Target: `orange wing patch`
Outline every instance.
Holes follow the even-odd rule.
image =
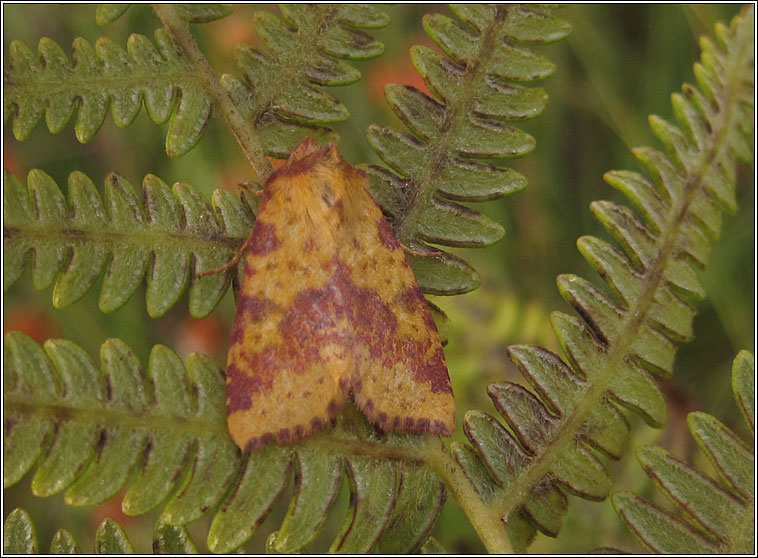
[[[313,140],[303,140],[283,167],[274,172],[266,183],[245,257],[246,261],[228,357],[227,386],[228,423],[233,439],[242,449],[256,449],[269,441],[291,443],[311,434],[332,421],[352,390],[357,405],[372,422],[389,431],[452,435],[455,421],[454,401],[439,337],[429,309],[401,248],[367,188],[367,175],[342,159],[332,144],[320,149]]]

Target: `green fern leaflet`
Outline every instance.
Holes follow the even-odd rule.
[[[681,520],[630,492],[618,492],[613,495],[612,502],[617,512],[644,546],[653,552],[679,554],[751,554],[755,548],[754,487],[754,472],[755,456],[750,447],[731,430],[713,416],[702,412],[692,412],[687,418],[691,433],[706,454],[721,478],[722,484],[717,483],[693,467],[655,446],[645,446],[637,450],[637,457],[647,474],[683,512],[686,521]],[[739,403],[750,432],[754,436],[755,369],[753,355],[742,350],[733,361],[732,382],[735,397]]]
[[[3,549],[6,554],[37,554],[39,549],[36,531],[30,517],[23,509],[17,508],[10,513],[6,519],[3,532]],[[159,519],[154,528],[152,548],[155,554],[198,554],[198,549],[185,527],[169,526]],[[105,518],[98,527],[95,536],[95,554],[134,554],[134,548],[126,533],[119,523],[110,518]],[[64,529],[60,529],[54,534],[48,554],[81,554],[80,547],[71,533]]]
[[[428,47],[416,46],[411,49],[412,62],[434,97],[409,86],[390,84],[385,87],[385,95],[391,108],[409,128],[410,133],[401,133],[391,128],[373,125],[366,131],[369,143],[392,171],[379,166],[369,166],[372,192],[390,217],[398,240],[415,251],[408,258],[421,287],[428,293],[449,295],[470,291],[479,287],[480,277],[465,261],[448,253],[432,249],[427,243],[467,247],[486,246],[500,240],[504,233],[502,227],[477,212],[454,202],[494,199],[526,187],[526,179],[513,169],[480,161],[487,158],[499,161],[525,154],[534,149],[535,139],[509,123],[538,115],[548,101],[544,89],[523,86],[519,82],[541,79],[552,73],[554,66],[549,60],[525,47],[554,41],[566,37],[570,25],[553,16],[550,8],[513,5],[492,6],[463,4],[450,6],[460,21],[438,14],[424,16],[424,29],[446,56]]]

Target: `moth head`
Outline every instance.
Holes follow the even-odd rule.
[[[340,156],[335,145],[331,143],[321,147],[312,138],[306,138],[293,151],[285,165],[272,174],[266,184],[266,189],[269,196],[283,197],[293,210],[315,220],[340,221],[351,214],[350,207],[356,206],[355,201],[369,185],[366,173],[352,166]]]

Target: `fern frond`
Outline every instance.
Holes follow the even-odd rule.
[[[81,348],[67,341],[49,341],[43,350],[23,334],[11,333],[6,336],[5,391],[5,414],[6,424],[4,482],[6,486],[16,482],[36,461],[40,463],[31,483],[34,495],[49,496],[67,488],[65,501],[72,505],[93,505],[111,497],[123,487],[135,466],[140,470],[136,481],[124,496],[123,509],[127,514],[140,514],[152,509],[168,496],[186,464],[191,464],[192,474],[182,480],[180,490],[165,505],[164,517],[173,524],[182,524],[201,516],[220,499],[226,486],[233,480],[238,464],[238,453],[225,428],[225,388],[222,373],[208,357],[196,355],[188,359],[187,371],[173,352],[159,345],[152,353],[145,378],[138,362],[128,347],[118,340],[106,341],[101,350],[102,370],[98,370]]]
[[[184,20],[193,23],[205,23],[217,20],[225,17],[229,15],[233,12],[233,5],[229,4],[183,4],[177,6],[177,10]],[[106,25],[115,21],[123,15],[132,6],[129,4],[99,4],[96,13],[96,22],[100,25]]]
[[[668,156],[647,147],[633,151],[652,176],[652,180],[631,172],[609,172],[606,180],[623,190],[642,214],[642,218],[623,205],[597,201],[591,206],[594,213],[623,249],[591,236],[579,239],[579,250],[608,285],[612,295],[571,274],[557,278],[561,294],[576,310],[582,319],[555,311],[550,318],[566,360],[543,348],[523,345],[509,347],[508,352],[534,391],[514,383],[492,384],[487,391],[508,428],[483,412],[467,412],[463,427],[472,445],[454,445],[454,454],[481,496],[520,534],[521,542],[529,540],[535,527],[550,536],[558,533],[569,493],[593,500],[605,499],[611,485],[607,470],[596,454],[617,459],[622,453],[629,428],[622,409],[636,412],[653,426],[664,422],[667,404],[652,374],[671,375],[677,343],[691,339],[694,310],[691,304],[705,295],[695,272],[706,263],[710,244],[718,235],[721,219],[720,208],[734,209],[736,159],[749,159],[751,152],[747,138],[752,132],[753,73],[754,69],[753,10],[750,6],[727,27],[717,26],[718,46],[703,38],[703,59],[694,69],[701,91],[685,84],[685,96],[673,95],[673,102],[682,130],[653,117],[651,123],[667,147]]]
[[[47,341],[43,349],[22,333],[10,332],[5,336],[4,389],[4,486],[16,483],[37,463],[31,486],[34,495],[47,496],[66,490],[65,501],[72,505],[94,505],[119,492],[133,476],[136,480],[126,491],[121,507],[126,514],[137,515],[163,505],[162,520],[169,525],[185,525],[217,506],[208,536],[208,547],[214,552],[231,552],[251,537],[287,484],[291,467],[295,470],[295,484],[289,509],[272,543],[277,552],[291,553],[302,549],[320,531],[346,473],[351,493],[349,512],[331,551],[365,553],[375,547],[397,553],[415,550],[425,542],[444,501],[444,488],[437,476],[424,466],[418,436],[379,436],[356,409],[344,411],[338,430],[313,437],[297,447],[270,447],[261,452],[242,456],[228,434],[226,423],[225,388],[222,372],[205,355],[191,354],[185,366],[171,350],[163,346],[154,347],[144,373],[130,349],[119,340],[109,340],[102,346],[100,371],[81,348],[65,340]]]
[[[534,138],[507,123],[538,115],[546,105],[547,95],[543,89],[523,86],[515,82],[541,79],[553,72],[553,64],[543,57],[520,45],[544,43],[560,39],[568,33],[568,24],[553,17],[551,8],[509,5],[486,6],[465,4],[451,6],[459,21],[437,14],[424,16],[424,29],[447,56],[426,47],[416,46],[411,49],[412,62],[435,97],[430,96],[410,86],[389,83],[384,90],[388,103],[409,128],[410,134],[374,124],[367,131],[368,142],[393,171],[377,166],[369,167],[372,192],[392,219],[394,232],[401,243],[422,254],[407,257],[421,286],[429,294],[458,294],[478,288],[480,280],[475,271],[462,260],[447,253],[435,253],[426,243],[468,247],[485,246],[498,241],[504,234],[502,227],[477,212],[454,202],[493,199],[522,189],[526,184],[525,177],[513,170],[475,159],[501,160],[522,155],[534,149]]]
[[[648,502],[631,492],[617,492],[612,497],[614,508],[644,546],[654,552],[681,554],[688,553],[751,554],[755,549],[754,488],[754,454],[750,447],[731,430],[711,415],[694,411],[687,416],[690,431],[721,477],[722,484],[717,483],[696,469],[658,447],[648,445],[637,450],[637,457],[646,473],[666,494],[683,513],[684,519],[680,519]],[[741,351],[734,360],[732,372],[735,396],[738,401],[747,401],[754,407],[754,356],[746,351]],[[753,434],[753,415],[744,415]]]
[[[207,23],[221,19],[231,14],[234,8],[232,4],[218,4],[196,3],[187,3],[183,4],[177,4],[175,8],[181,18],[191,23]]]
[[[37,554],[39,548],[35,529],[30,517],[22,508],[16,508],[6,518],[3,531],[3,549],[5,554]],[[184,526],[170,526],[159,520],[155,525],[153,539],[153,550],[155,554],[197,554],[199,550]],[[134,554],[134,549],[125,531],[118,522],[110,518],[106,518],[99,525],[95,535],[95,554]],[[80,549],[73,535],[65,529],[59,529],[54,535],[51,542],[49,554],[80,554]]]
[[[103,26],[113,22],[120,18],[131,6],[131,4],[113,4],[101,3],[103,4],[98,4],[95,19],[97,24]]]
[[[322,126],[348,119],[348,110],[341,102],[325,92],[322,86],[348,85],[360,79],[360,72],[341,60],[362,60],[378,56],[385,50],[383,45],[361,30],[384,27],[389,21],[388,16],[373,6],[350,4],[335,5],[319,4],[315,5],[293,4],[280,6],[284,20],[268,12],[256,12],[253,21],[255,29],[267,48],[267,53],[248,45],[239,46],[235,55],[237,63],[244,76],[244,82],[231,75],[225,75],[220,79],[246,120],[253,123],[261,137],[261,142],[271,156],[286,157],[304,137],[321,135],[326,140]]]
[[[9,63],[4,74],[4,118],[13,117],[12,128],[15,138],[22,141],[28,137],[44,113],[46,125],[51,133],[60,133],[76,113],[74,128],[76,137],[82,143],[90,141],[103,124],[109,106],[115,124],[120,127],[127,127],[138,114],[143,102],[150,118],[157,124],[169,122],[166,143],[167,154],[178,157],[196,145],[210,116],[213,101],[205,89],[202,76],[183,58],[165,30],[155,31],[155,44],[143,35],[133,34],[128,38],[126,51],[108,38],[99,38],[94,47],[82,37],[74,40],[72,60],[57,43],[48,38],[40,38],[37,56],[22,42],[12,41],[9,51]]]
[[[4,183],[4,277],[6,289],[19,278],[31,253],[32,280],[37,289],[44,289],[54,282],[53,304],[60,308],[79,300],[105,270],[99,304],[104,313],[114,311],[125,303],[146,275],[146,302],[148,313],[154,317],[164,314],[180,297],[188,284],[190,313],[197,318],[207,315],[221,299],[229,284],[228,275],[218,274],[197,279],[196,275],[204,270],[217,268],[230,259],[249,233],[253,220],[252,209],[257,203],[252,196],[240,196],[224,190],[214,191],[211,207],[193,186],[179,183],[170,188],[156,176],[146,175],[143,184],[143,202],[139,201],[131,185],[122,177],[114,173],[107,178],[102,199],[88,177],[78,171],[70,174],[68,184],[68,201],[64,198],[57,184],[43,171],[33,170],[29,174],[27,188],[6,171]]]
[[[155,32],[155,44],[142,35],[132,34],[125,50],[107,38],[99,38],[94,49],[85,39],[75,39],[71,61],[58,44],[47,38],[40,39],[37,56],[20,41],[11,42],[8,68],[4,75],[4,119],[13,118],[12,129],[17,140],[26,140],[44,113],[48,129],[53,133],[61,132],[76,112],[75,133],[80,143],[89,142],[102,125],[109,106],[115,123],[120,127],[128,126],[137,115],[143,102],[150,118],[158,124],[169,122],[165,149],[172,158],[183,155],[199,141],[210,117],[213,106],[218,103],[208,76],[178,45],[164,28]],[[270,52],[268,56],[251,47],[240,47],[237,58],[247,84],[229,75],[222,78],[240,113],[260,136],[259,142],[268,154],[284,157],[306,136],[334,139],[324,125],[346,119],[348,115],[346,107],[324,92],[321,86],[343,85],[359,80],[360,73],[340,59],[366,59],[383,53],[383,45],[357,29],[382,27],[389,22],[386,15],[370,6],[295,5],[281,8],[286,21],[266,12],[256,12],[254,25]],[[180,20],[194,23],[210,21],[229,14],[227,5],[174,5],[171,9]],[[123,13],[122,7],[100,6],[97,13],[98,23],[113,21]]]

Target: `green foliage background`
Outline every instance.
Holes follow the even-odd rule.
[[[490,381],[519,378],[503,349],[507,344],[534,342],[555,349],[547,318],[550,310],[567,310],[554,284],[558,273],[594,274],[575,248],[575,240],[583,234],[603,234],[587,207],[596,199],[623,199],[601,179],[605,170],[638,168],[627,149],[637,145],[658,145],[645,120],[649,113],[673,120],[669,94],[692,80],[692,64],[700,57],[696,37],[712,31],[715,21],[729,22],[740,5],[682,5],[568,6],[557,14],[574,27],[568,39],[539,50],[557,65],[556,73],[541,85],[549,92],[548,108],[538,118],[518,124],[537,139],[537,151],[511,164],[529,179],[528,189],[508,198],[476,206],[506,228],[506,238],[489,248],[461,251],[483,277],[482,288],[464,296],[434,299],[451,317],[447,358],[459,409],[493,410],[484,388]],[[739,349],[754,350],[754,177],[743,164],[737,190],[739,212],[725,218],[720,240],[714,245],[707,271],[701,275],[709,297],[698,305],[694,341],[679,348],[673,379],[663,381],[670,414],[664,429],[636,428],[630,444],[655,443],[709,471],[709,466],[688,434],[684,418],[687,412],[699,409],[713,414],[738,432],[745,433],[729,390],[731,360]],[[251,178],[242,155],[222,121],[213,119],[196,149],[173,161],[165,156],[165,129],[159,131],[142,110],[133,125],[119,130],[109,116],[91,143],[78,144],[70,125],[55,137],[39,124],[27,141],[18,143],[4,127],[4,165],[22,180],[31,168],[41,168],[63,187],[71,170],[84,171],[100,188],[107,173],[117,170],[136,186],[150,172],[167,182],[186,181],[201,189],[208,200],[215,187],[231,188]],[[226,342],[235,309],[230,292],[201,327],[188,314],[185,299],[159,319],[148,318],[140,291],[119,310],[109,315],[98,311],[98,284],[79,302],[60,311],[51,306],[51,291],[35,292],[26,276],[4,295],[4,329],[36,328],[41,337],[65,337],[96,356],[104,339],[116,336],[129,344],[144,364],[152,344],[163,343],[176,349],[182,358],[198,349],[225,363]],[[432,45],[420,26],[424,13],[450,13],[443,5],[383,6],[393,22],[371,34],[386,45],[386,53],[376,60],[353,63],[364,75],[356,85],[329,90],[351,110],[351,119],[335,127],[342,138],[341,151],[352,164],[379,162],[365,140],[365,130],[370,123],[400,125],[381,96],[384,82],[418,83],[407,52],[413,44]],[[18,39],[34,50],[40,37],[48,36],[67,49],[77,35],[92,42],[103,34],[122,46],[133,31],[150,36],[160,23],[148,6],[136,6],[106,29],[95,25],[94,6],[4,5],[4,61],[10,40]],[[35,521],[43,550],[58,527],[70,529],[84,551],[91,549],[96,526],[106,514],[117,518],[128,532],[137,552],[147,552],[157,512],[130,519],[120,513],[121,494],[95,509],[65,507],[61,495],[43,500],[32,497],[25,480],[4,492],[5,511],[24,506]],[[583,553],[601,545],[640,551],[607,500],[599,504],[573,498],[558,538],[538,537],[530,553]],[[249,16],[257,9],[276,11],[276,7],[244,5],[223,21],[192,27],[199,43],[218,73],[233,70],[232,53],[235,42],[256,43]],[[480,552],[484,549],[451,497],[433,533],[449,552]],[[636,491],[655,501],[658,497],[630,453],[622,461],[608,465],[617,487]],[[269,530],[265,523],[246,548],[261,553]],[[188,526],[202,549],[208,518]],[[286,506],[282,498],[266,523],[276,525]],[[334,516],[347,506],[344,492]]]

